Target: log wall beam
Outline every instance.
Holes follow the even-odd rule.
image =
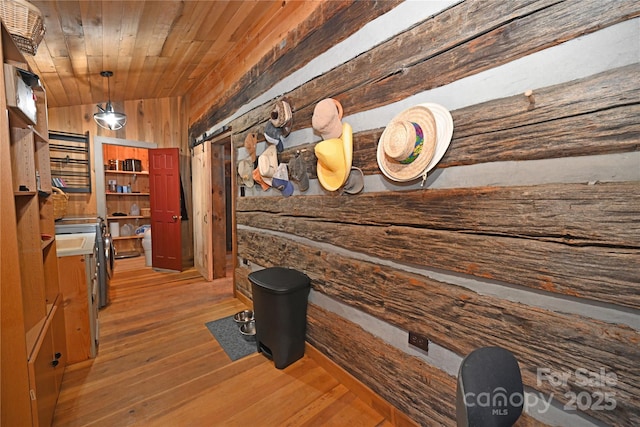
[[[237,224],[283,232],[383,259],[462,273],[561,294],[574,296],[636,308],[640,307],[640,297],[637,291],[638,275],[636,267],[640,260],[640,231],[637,219],[640,215],[640,187],[634,182],[590,185],[574,184],[560,184],[520,187],[475,188],[400,192],[368,193],[354,197],[332,197],[312,196],[285,198],[239,198],[237,208]]]
[[[427,337],[436,343],[461,355],[483,346],[496,345],[509,349],[519,360],[525,383],[566,403],[565,393],[593,390],[578,383],[576,376],[571,378],[565,387],[556,387],[547,382],[538,383],[537,368],[547,368],[554,372],[574,372],[579,367],[591,372],[599,372],[602,367],[618,376],[616,387],[605,387],[600,390],[616,394],[617,408],[613,411],[591,411],[590,415],[608,422],[623,419],[640,420],[640,388],[640,376],[635,366],[640,356],[640,333],[627,326],[611,324],[577,315],[562,314],[490,296],[481,295],[471,290],[377,264],[345,257],[338,253],[308,245],[279,236],[239,229],[238,238],[239,250],[249,262],[266,267],[281,265],[281,260],[310,276],[313,289],[407,331],[414,331]],[[334,324],[327,333],[342,335],[345,331]],[[369,366],[367,375],[375,379],[376,366]],[[407,369],[407,376],[416,375],[411,369]],[[344,367],[352,367],[353,361],[347,361]],[[236,273],[236,278],[244,277],[245,273]]]

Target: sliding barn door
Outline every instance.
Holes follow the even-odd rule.
[[[192,182],[194,218],[193,222],[194,242],[194,264],[198,272],[207,280],[213,280],[212,234],[211,219],[212,215],[211,211],[212,207],[211,194],[211,143],[207,141],[193,148],[194,154],[192,160]]]
[[[227,232],[226,187],[225,172],[226,168],[225,147],[225,142],[230,143],[230,139],[225,139],[211,145],[211,190],[212,219],[211,223],[213,275],[214,279],[226,277],[226,241]]]

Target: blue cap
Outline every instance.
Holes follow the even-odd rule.
[[[293,184],[289,181],[281,179],[275,178],[273,178],[272,183],[272,187],[277,189],[281,191],[283,195],[283,196],[287,197],[292,195],[294,190]]]

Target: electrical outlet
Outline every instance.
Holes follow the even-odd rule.
[[[428,352],[429,341],[428,338],[413,332],[409,332],[409,335],[408,340],[409,344],[419,348],[424,351]]]

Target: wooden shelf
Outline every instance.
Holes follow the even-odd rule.
[[[48,240],[41,240],[41,248],[43,251],[48,247],[54,242],[54,239],[52,238]]]
[[[14,65],[20,65],[24,69],[28,68],[27,62],[15,43],[11,38],[11,37],[7,29],[3,27],[2,36],[2,40],[3,56],[4,62],[14,63]]]
[[[147,175],[150,173],[147,171],[127,171],[109,170],[105,170],[105,174],[112,174],[131,175]]]
[[[132,219],[150,219],[150,216],[133,216],[129,215],[127,216],[109,216],[108,215],[107,220],[113,220]]]
[[[145,236],[143,234],[140,234],[136,235],[128,236],[112,237],[113,240],[126,240],[137,239],[141,239]]]
[[[26,129],[34,129],[33,127],[34,123],[19,109],[17,107],[7,106],[7,110],[9,111],[10,122],[12,127],[16,127]]]
[[[31,126],[31,128],[34,134],[35,140],[42,143],[49,144],[49,140],[48,136],[46,136],[40,133],[35,127]]]
[[[106,195],[109,196],[148,196],[151,194],[149,193],[120,193],[106,192]]]

